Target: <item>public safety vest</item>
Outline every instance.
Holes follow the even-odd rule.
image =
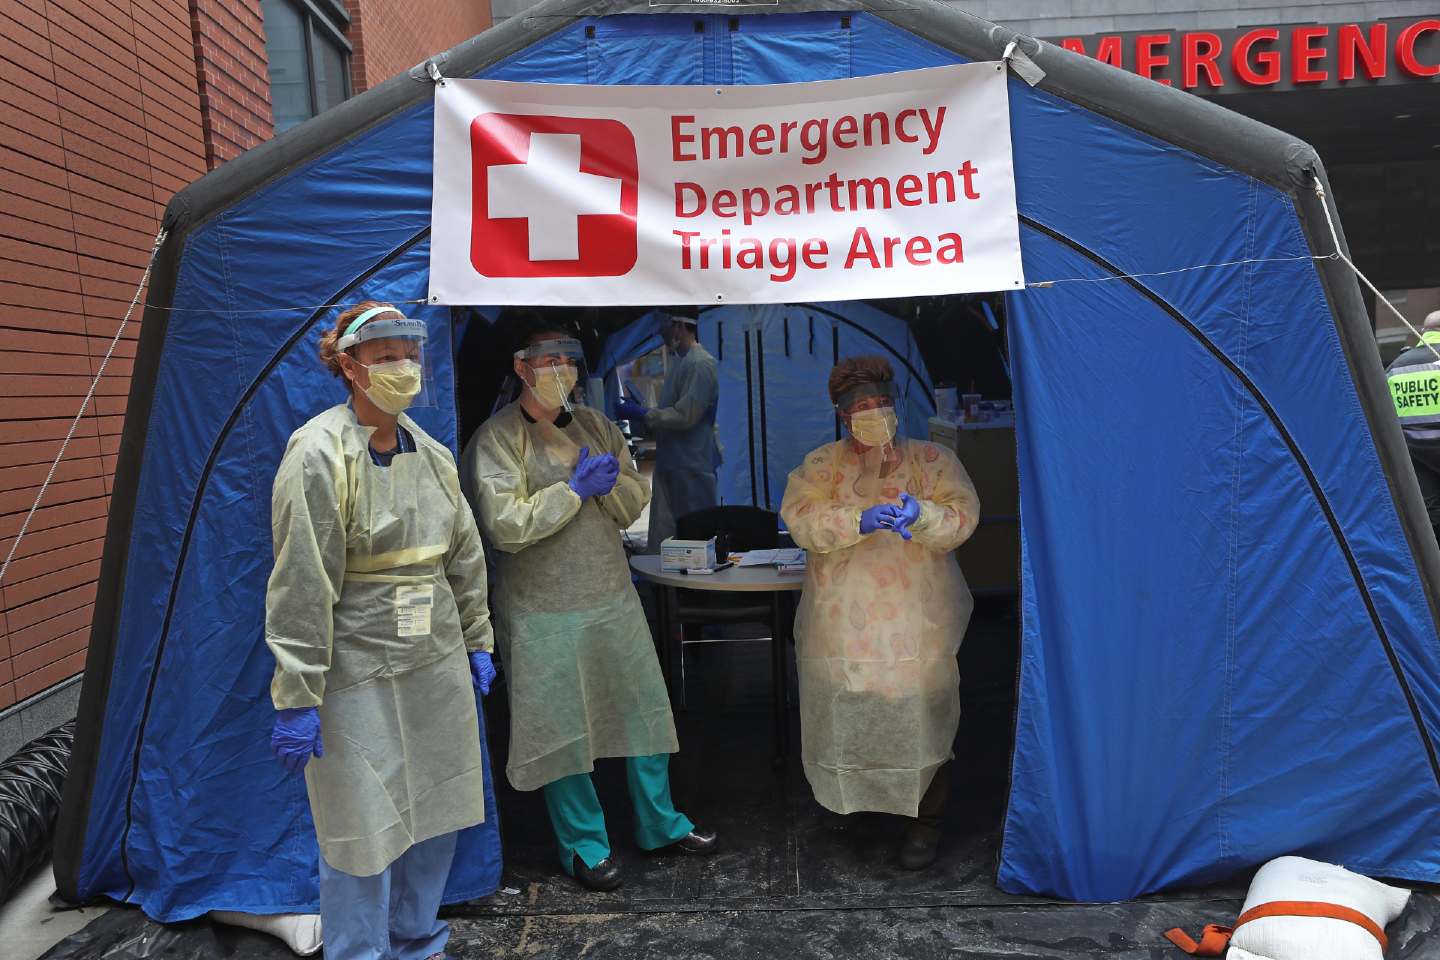
[[[1396,411],[1403,427],[1412,428],[1440,429],[1440,361],[1435,354],[1440,348],[1440,331],[1424,333],[1421,344],[1407,351],[1395,360],[1387,372],[1387,379]]]

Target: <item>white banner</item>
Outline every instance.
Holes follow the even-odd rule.
[[[589,86],[450,79],[436,86],[430,293],[432,302],[450,304],[616,305],[795,302],[1007,290],[1023,287],[1010,138],[1006,72],[1000,63],[977,63],[854,79],[760,86]]]

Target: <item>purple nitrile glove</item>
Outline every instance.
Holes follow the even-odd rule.
[[[608,453],[599,458],[602,462],[602,469],[599,475],[600,481],[604,484],[604,488],[600,491],[600,495],[609,494],[618,480],[620,469],[618,461],[614,455]]]
[[[488,695],[496,675],[496,671],[491,654],[485,650],[471,652],[468,657],[473,683],[482,695]]]
[[[583,499],[606,493],[613,485],[613,480],[607,480],[608,468],[604,456],[590,456],[588,446],[580,450],[580,455],[569,482],[571,489]]]
[[[324,752],[318,709],[313,707],[285,709],[278,710],[272,731],[271,747],[283,767],[291,774],[301,773],[311,757],[323,758]]]
[[[892,525],[892,529],[899,534],[906,540],[912,539],[912,534],[909,528],[920,516],[921,510],[919,502],[907,492],[903,492],[901,498],[901,503],[897,516]]]
[[[870,507],[863,511],[860,518],[860,532],[867,535],[882,529],[890,529],[899,512],[899,508],[895,504],[887,503],[881,503]]]

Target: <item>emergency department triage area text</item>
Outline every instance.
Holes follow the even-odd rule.
[[[431,300],[438,303],[548,303],[766,302],[889,296],[899,287],[918,295],[1006,290],[1022,286],[1005,68],[1000,63],[978,63],[811,84],[725,87],[598,87],[450,80],[436,91],[434,238],[431,255]]]
[[[956,168],[888,176],[844,178],[834,170],[821,180],[716,190],[709,195],[701,184],[691,181],[675,182],[675,216],[685,221],[709,213],[720,219],[738,219],[747,227],[764,217],[798,217],[817,213],[862,213],[900,206],[913,207],[980,199],[976,181],[978,170],[968,158]],[[919,145],[924,157],[936,153],[946,114],[945,105],[866,114],[757,124],[747,129],[737,125],[719,127],[697,126],[694,115],[678,115],[671,118],[672,156],[675,162],[736,161],[796,152],[802,165],[820,165],[835,151],[888,147],[893,141]],[[730,229],[722,228],[719,238],[705,236],[696,231],[677,230],[682,270],[711,269],[714,258],[721,269],[769,269],[771,280],[789,282],[798,269],[795,237],[772,241],[768,249],[754,236],[732,237]],[[842,268],[892,266],[899,255],[914,265],[962,263],[964,259],[962,235],[948,230],[935,237],[873,237],[864,224],[855,226]],[[799,251],[808,269],[823,270],[831,251],[823,236],[805,239]]]

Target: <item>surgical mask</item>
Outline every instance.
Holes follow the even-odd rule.
[[[564,408],[570,410],[570,395],[578,380],[578,373],[575,367],[568,364],[558,364],[553,366],[532,368],[537,380],[531,389],[537,400],[547,409]]]
[[[365,394],[376,407],[390,415],[398,415],[407,409],[422,389],[422,370],[420,364],[411,359],[377,364],[367,367],[369,378],[369,386],[363,390]]]
[[[855,439],[868,447],[882,447],[889,443],[895,436],[897,429],[897,420],[894,408],[889,406],[857,411],[850,416],[850,430]]]

